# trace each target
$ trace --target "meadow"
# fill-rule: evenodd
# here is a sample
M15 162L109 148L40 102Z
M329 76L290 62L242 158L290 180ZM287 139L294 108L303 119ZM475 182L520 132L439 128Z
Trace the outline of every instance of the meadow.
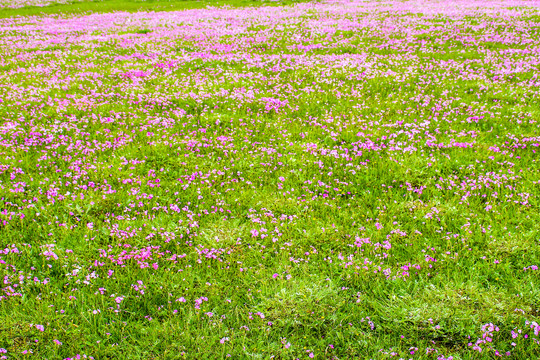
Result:
M457 0L285 2L152 2L109 1L52 3L45 0L0 0L0 359L498 359L536 359L540 357L539 205L540 185L540 0L492 1Z

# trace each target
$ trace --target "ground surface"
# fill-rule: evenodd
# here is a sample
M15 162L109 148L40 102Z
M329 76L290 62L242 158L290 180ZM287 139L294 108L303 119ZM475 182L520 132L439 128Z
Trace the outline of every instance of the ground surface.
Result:
M539 134L540 1L489 2L456 1L310 3L279 7L207 8L173 12L97 13L74 18L74 4L6 10L28 16L0 19L0 359L30 358L163 359L193 358L446 359L537 358L540 311L539 252L540 139ZM40 10L65 14L38 17ZM89 3L99 12L103 3Z

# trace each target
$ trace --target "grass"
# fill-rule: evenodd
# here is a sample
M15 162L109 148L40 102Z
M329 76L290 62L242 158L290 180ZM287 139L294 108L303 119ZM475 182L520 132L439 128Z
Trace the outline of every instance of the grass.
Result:
M92 13L129 12L176 11L191 9L199 9L211 6L228 6L237 7L256 6L262 4L269 6L288 5L302 2L302 0L280 0L276 2L270 1L266 2L258 0L235 0L231 1L211 0L105 0L85 1L75 1L67 3L51 3L45 6L36 6L30 5L19 8L3 8L0 12L0 18L39 16L51 15L74 16Z
M491 359L495 358L532 359L539 357L539 222L538 105L536 9L462 2L459 12L431 3L396 2L392 8L379 2L335 3L258 3L238 2L229 8L203 8L214 2L135 2L107 1L2 10L0 24L0 285L0 359L182 359L218 358L251 359Z

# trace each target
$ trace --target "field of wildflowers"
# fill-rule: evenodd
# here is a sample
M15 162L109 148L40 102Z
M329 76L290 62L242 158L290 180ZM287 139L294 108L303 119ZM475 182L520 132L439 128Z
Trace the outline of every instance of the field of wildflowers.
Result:
M305 2L286 6L218 7L167 12L121 12L0 18L0 359L200 359L209 358L258 359L534 359L540 357L540 258L539 247L540 143L540 0L490 1L385 1ZM49 4L1 0L1 7Z

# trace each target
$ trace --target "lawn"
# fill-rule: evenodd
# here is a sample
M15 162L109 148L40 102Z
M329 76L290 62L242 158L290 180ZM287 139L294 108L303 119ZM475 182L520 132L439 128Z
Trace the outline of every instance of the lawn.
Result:
M536 359L540 357L540 206L540 1L364 1L296 2L290 1L182 2L109 1L52 3L47 0L0 0L0 359L496 359Z

